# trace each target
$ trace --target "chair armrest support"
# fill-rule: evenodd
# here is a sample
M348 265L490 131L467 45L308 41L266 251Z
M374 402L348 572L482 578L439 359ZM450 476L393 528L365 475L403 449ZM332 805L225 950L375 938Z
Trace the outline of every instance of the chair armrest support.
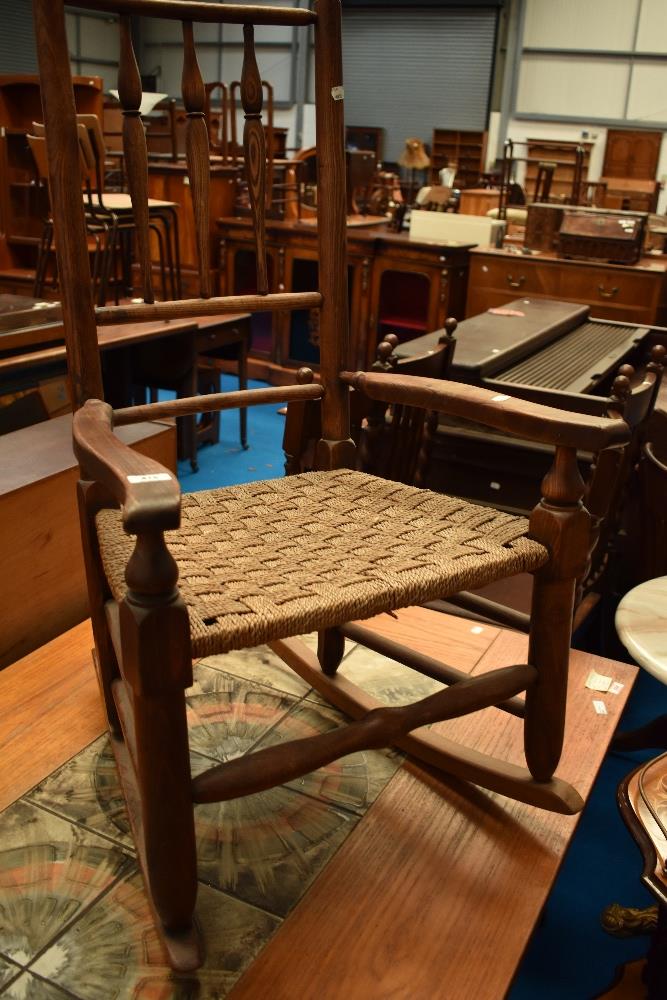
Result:
M90 399L73 416L74 450L84 477L100 482L123 508L123 524L126 531L135 534L147 531L159 532L176 528L180 525L180 486L175 476L156 461L140 454L129 447L114 435L112 423L113 411L109 405L100 400Z
M458 382L412 376L363 372L341 372L342 381L366 394L369 398L445 413L478 422L521 438L552 445L595 451L612 446L626 443L631 435L624 420L592 416L562 410Z

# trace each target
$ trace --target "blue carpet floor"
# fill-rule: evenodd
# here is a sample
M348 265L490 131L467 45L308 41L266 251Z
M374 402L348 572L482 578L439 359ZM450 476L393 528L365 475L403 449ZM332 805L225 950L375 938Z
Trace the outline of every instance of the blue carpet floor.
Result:
M248 428L248 450L242 450L240 443L239 414L237 410L225 411L220 414L220 442L216 445L205 445L198 450L199 471L193 473L187 460L179 462L178 469L179 480L184 492L196 492L217 487L279 477L284 476L284 454L282 450L282 437L286 418L278 413L280 403L250 407L247 412ZM230 391L238 388L238 381L235 377L224 375L221 380L221 391ZM248 388L265 388L267 384L250 380ZM160 398L169 398L175 394L161 391Z
M620 780L642 761L656 753L609 754L603 765L539 925L531 941L508 1000L590 1000L610 985L616 966L645 954L648 939L644 937L626 940L611 938L600 927L600 915L605 906L615 901L634 906L648 906L653 900L640 884L641 858L616 809L616 789ZM248 412L249 450L240 449L238 411L221 413L221 443L202 447L199 452L200 471L192 473L188 462L179 462L179 478L186 493L223 485L282 476L284 458L281 446L285 418L278 414L278 404L251 408ZM629 702L620 728L632 729L667 711L667 690L642 670ZM579 647L619 659L628 659L621 646L613 642L613 615L608 613L599 633L577 638ZM223 392L237 387L235 378L224 377Z

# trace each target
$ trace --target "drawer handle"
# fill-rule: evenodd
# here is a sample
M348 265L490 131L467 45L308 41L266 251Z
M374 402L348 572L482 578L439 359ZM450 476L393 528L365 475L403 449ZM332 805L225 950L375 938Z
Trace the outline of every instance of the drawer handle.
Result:
M513 279L512 274L507 274L507 280L510 287L517 289L521 288L525 281L525 276L521 276L517 279Z
M598 288L599 295L603 298L608 299L612 298L618 293L619 289L617 286L613 286L610 290L605 289L604 285L599 285Z

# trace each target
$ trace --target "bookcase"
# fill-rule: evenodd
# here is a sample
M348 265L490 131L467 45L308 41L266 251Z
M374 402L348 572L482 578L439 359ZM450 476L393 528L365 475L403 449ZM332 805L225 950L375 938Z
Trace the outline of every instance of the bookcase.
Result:
M431 155L432 179L435 184L438 180L438 171L447 166L457 166L455 185L458 188L476 187L485 168L487 137L487 132L481 131L442 129L437 128L433 131Z
M0 291L16 293L31 293L38 247L44 219L49 211L47 192L36 183L36 173L26 135L31 129L33 121L43 121L39 80L36 75L0 75ZM102 118L103 96L103 80L99 77L73 77L74 94L77 110L81 113L93 113Z

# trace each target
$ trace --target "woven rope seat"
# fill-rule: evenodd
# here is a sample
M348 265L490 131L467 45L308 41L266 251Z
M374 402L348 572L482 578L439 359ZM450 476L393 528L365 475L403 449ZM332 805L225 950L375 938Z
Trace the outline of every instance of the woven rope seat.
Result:
M194 657L211 655L317 630L476 587L511 574L534 571L548 560L548 550L527 536L528 520L447 496L347 470L312 473L183 495L181 528L166 534L170 551L179 565L179 588L189 611ZM124 571L135 542L123 532L120 511L108 510L98 513L97 527L103 564L115 599L121 600L126 590Z

